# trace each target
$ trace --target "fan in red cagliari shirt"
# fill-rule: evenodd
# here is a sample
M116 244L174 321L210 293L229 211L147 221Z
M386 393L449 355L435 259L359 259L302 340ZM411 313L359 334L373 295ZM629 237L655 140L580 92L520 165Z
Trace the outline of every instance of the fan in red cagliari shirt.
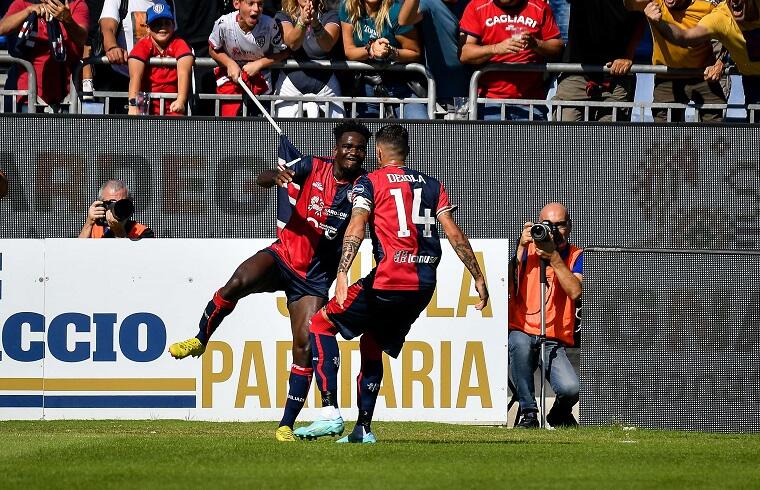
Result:
M129 55L130 82L129 89L129 114L139 114L136 98L138 91L157 93L178 93L177 100L163 99L164 115L179 116L185 114L190 88L190 79L194 56L190 47L185 41L175 35L173 16L167 4L157 3L147 10L149 35L137 42ZM177 66L155 66L148 63L151 57L162 58L177 58ZM149 114L160 115L162 99L151 98Z
M68 95L71 70L81 59L83 45L86 38L89 15L88 7L84 0L71 0L67 3L61 0L44 5L40 3L26 0L16 0L9 6L5 15L0 22L0 35L8 35L10 43L15 42L17 33L20 29L25 28L24 24L32 13L36 14L33 25L27 26L30 30L27 40L20 46L15 47L22 51L14 54L32 62L36 76L38 97L48 104L58 104ZM48 14L59 21L62 37L62 53L65 53L65 61L58 62L52 57L47 21ZM27 90L29 77L26 70L21 70L17 83L18 90Z
M468 64L503 63L543 63L550 59L560 56L564 45L560 38L560 33L548 3L544 0L472 0L467 6L460 21L460 31L468 36L462 51L461 62ZM480 97L511 99L541 99L545 97L543 85L543 74L539 72L492 72L484 75L480 80Z

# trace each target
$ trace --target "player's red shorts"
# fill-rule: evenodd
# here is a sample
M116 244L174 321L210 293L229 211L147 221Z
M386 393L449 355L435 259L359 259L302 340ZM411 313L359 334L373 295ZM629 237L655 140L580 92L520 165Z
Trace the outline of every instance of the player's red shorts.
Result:
M434 291L429 289L413 291L377 290L372 288L374 271L349 287L347 298L342 309L333 297L324 308L328 317L345 339L349 340L368 332L372 334L380 348L394 358L398 356L411 326L430 302Z

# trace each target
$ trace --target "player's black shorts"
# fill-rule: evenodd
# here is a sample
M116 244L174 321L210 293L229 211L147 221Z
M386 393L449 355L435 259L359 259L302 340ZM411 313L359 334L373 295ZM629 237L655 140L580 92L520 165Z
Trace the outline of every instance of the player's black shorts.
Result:
M284 291L287 299L287 305L305 296L313 296L328 299L328 292L327 288L323 288L312 285L299 276L288 266L284 263L277 253L269 248L265 248L260 251L269 254L276 260L279 277L273 282L276 284L275 291Z
M411 326L430 302L434 289L411 291L377 290L372 288L374 275L370 274L349 287L347 297L342 310L333 297L324 308L328 317L339 330L345 339L350 340L366 332L371 333L382 350L394 358L398 356Z

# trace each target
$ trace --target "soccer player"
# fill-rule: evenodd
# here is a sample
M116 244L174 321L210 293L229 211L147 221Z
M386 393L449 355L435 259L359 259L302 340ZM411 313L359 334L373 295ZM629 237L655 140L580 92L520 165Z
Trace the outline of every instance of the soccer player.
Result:
M361 370L357 380L359 416L353 432L337 442L374 443L376 439L370 426L383 373L382 351L397 358L410 327L430 301L436 284L436 269L442 255L436 218L458 256L472 274L480 300L476 307L479 311L486 306L488 299L486 283L468 239L454 221L452 213L457 207L451 205L443 185L434 178L408 167L405 160L409 152L408 131L396 124L386 126L376 133L376 153L381 168L358 179L351 192L352 214L343 242L342 254L338 268L336 294L311 320L310 338L318 386L321 392L323 407L320 419L308 426L296 429L295 436L308 439L343 433L344 425L337 404L337 375L339 360L337 333L350 340L360 335ZM363 239L368 222L377 266L368 275L349 287L347 274Z
M199 332L194 338L172 344L168 351L177 359L204 354L207 342L224 318L232 312L238 300L252 293L282 291L286 293L293 338L293 360L284 415L276 432L277 441L294 441L292 426L305 401L311 383L312 373L309 344L309 320L327 301L329 287L335 278L341 251L341 242L347 226L351 207L347 194L356 178L365 173L363 168L370 132L364 125L353 121L347 121L337 125L333 131L335 139L334 159L323 159L306 155L286 169L262 171L257 180L258 185L266 188L288 184L301 186L293 213L282 231L278 240L240 264L225 286L218 290L208 304L199 322Z

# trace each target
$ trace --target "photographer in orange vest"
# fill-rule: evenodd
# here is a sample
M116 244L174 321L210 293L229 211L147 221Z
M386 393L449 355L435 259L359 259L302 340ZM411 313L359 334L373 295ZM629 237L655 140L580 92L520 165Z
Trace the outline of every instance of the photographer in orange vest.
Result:
M123 181L115 180L109 180L101 186L97 199L89 207L86 221L79 234L79 238L129 238L135 240L143 238L154 238L155 234L150 228L143 224L130 219L134 211L134 206L132 197Z
M547 416L547 422L552 426L576 426L577 422L572 414L572 408L577 403L580 389L578 376L567 357L565 347L574 345L574 336L576 313L576 301L580 299L582 290L583 251L568 242L573 225L567 208L559 203L549 203L541 211L539 221L545 225L545 239L539 240L532 222L525 223L518 247L510 268L514 278L510 285L509 310L509 362L512 379L517 391L520 407L520 419L515 428L537 428L540 424L537 416L538 408L534 392L534 373L539 364L541 343L541 286L540 277L541 259L546 261L547 290L545 300L546 330L545 348L547 363L545 374L556 395L555 402Z

